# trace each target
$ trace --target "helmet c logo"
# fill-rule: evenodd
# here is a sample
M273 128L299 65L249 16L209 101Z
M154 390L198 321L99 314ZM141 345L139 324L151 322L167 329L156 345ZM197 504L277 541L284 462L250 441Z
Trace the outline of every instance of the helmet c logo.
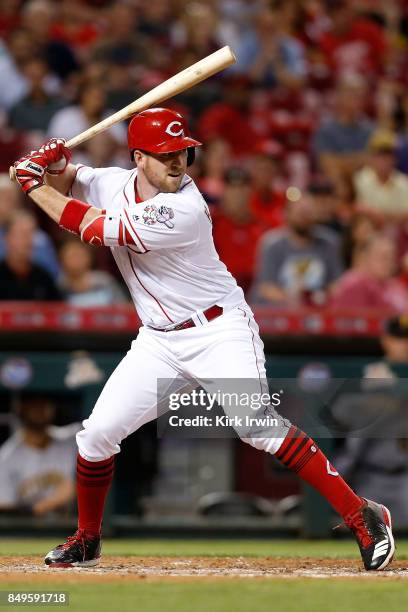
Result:
M179 121L172 121L167 127L165 131L167 133L172 136L177 137L185 134L182 125L183 124ZM173 131L173 130L176 126L180 126L180 129L177 131Z

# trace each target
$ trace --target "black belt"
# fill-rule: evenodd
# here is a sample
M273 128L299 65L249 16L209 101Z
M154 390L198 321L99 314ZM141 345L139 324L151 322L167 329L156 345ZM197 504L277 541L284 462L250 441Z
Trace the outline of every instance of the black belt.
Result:
M157 328L151 327L149 328L157 331L166 332L180 330L195 327L196 325L195 321L191 318L185 321L174 326L170 328L164 329ZM210 321L218 317L223 314L223 308L217 305L213 305L202 313L208 321Z

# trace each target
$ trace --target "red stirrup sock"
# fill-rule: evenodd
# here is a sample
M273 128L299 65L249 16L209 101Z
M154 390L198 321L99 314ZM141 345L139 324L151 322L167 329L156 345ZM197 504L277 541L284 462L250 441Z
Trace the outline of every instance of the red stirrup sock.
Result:
M105 460L94 462L87 461L78 454L77 457L77 491L78 513L78 529L82 529L91 535L100 536L104 507L108 491L113 478L114 468L114 458L113 456Z
M305 433L293 425L275 456L278 460L287 467L298 474L306 482L318 490L341 516L345 517L359 510L363 503L362 499L356 495L331 464L327 458L312 439L308 437Z

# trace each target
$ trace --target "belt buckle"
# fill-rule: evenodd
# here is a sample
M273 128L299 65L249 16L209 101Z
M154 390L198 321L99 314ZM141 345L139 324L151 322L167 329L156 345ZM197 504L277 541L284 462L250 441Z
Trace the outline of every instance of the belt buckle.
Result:
M191 318L177 325L174 329L175 330L179 330L192 327L193 326L195 326L194 322Z

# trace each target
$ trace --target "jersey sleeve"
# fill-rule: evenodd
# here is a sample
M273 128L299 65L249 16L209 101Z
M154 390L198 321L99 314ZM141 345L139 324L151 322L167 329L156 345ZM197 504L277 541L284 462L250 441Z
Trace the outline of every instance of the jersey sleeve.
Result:
M133 205L120 211L120 220L134 243L142 253L153 250L172 248L185 248L194 245L198 240L199 234L198 211L187 198L179 194L172 194L160 193L155 197L138 204Z
M99 209L104 208L103 199L110 193L113 175L123 172L122 168L93 168L79 164L76 167L76 174L70 191L70 195L75 198L90 204Z

